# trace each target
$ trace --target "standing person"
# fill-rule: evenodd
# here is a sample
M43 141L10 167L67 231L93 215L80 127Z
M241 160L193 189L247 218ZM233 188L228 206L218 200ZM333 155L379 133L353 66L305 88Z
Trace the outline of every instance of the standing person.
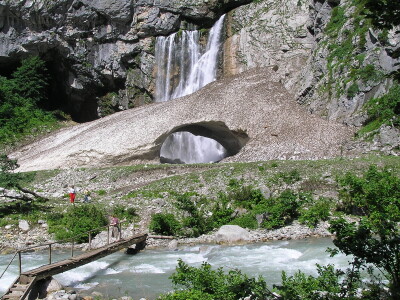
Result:
M120 230L119 225L119 220L114 213L111 217L110 224L112 227L112 237L116 237L115 238L119 237Z
M73 184L69 190L70 199L70 203L74 204L75 199L76 195L76 191L74 185L73 187Z

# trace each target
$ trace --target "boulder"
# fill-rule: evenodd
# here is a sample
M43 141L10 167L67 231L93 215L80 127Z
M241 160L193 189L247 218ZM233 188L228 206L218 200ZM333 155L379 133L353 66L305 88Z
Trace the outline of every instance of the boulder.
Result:
M29 223L25 220L20 220L19 223L18 227L19 225L19 227L22 231L26 231L30 230L30 228Z
M237 225L223 225L215 234L215 242L225 244L241 243L246 242L250 240L250 233L245 229Z

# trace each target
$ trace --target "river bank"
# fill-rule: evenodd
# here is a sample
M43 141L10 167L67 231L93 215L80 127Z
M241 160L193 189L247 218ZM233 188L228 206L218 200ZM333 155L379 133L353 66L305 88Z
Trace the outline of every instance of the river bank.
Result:
M217 230L208 234L202 235L196 238L173 238L169 239L155 238L148 238L146 247L150 249L165 248L169 249L183 245L214 244L235 244L252 243L281 240L303 239L309 237L328 237L333 235L328 230L329 225L328 222L321 222L314 228L310 228L295 221L291 225L281 228L273 230L260 229L254 230L246 230L248 234L245 239L242 239L237 242L229 242L217 236ZM31 227L27 230L23 230L16 225L7 226L0 228L0 253L5 254L12 253L27 247L36 246L47 243L55 242L53 235L48 233L46 223L42 223ZM107 232L105 231L98 234L97 238L93 239L92 247L101 247L106 241ZM132 225L122 230L122 236L128 236L137 233L142 233ZM88 243L76 244L74 247L82 249L88 248ZM64 248L69 247L69 245L57 244L55 248Z

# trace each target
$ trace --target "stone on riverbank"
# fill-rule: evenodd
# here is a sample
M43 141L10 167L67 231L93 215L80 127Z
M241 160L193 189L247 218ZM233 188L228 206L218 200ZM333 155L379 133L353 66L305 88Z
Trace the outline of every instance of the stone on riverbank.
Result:
M249 231L237 225L223 225L215 234L215 242L219 244L228 244L244 242L250 241L250 235Z

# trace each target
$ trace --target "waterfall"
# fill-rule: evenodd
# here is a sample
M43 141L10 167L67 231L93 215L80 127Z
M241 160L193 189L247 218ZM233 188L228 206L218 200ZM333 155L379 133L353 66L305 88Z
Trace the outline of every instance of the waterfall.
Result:
M200 43L200 33L196 30L190 31L184 30L166 37L157 37L155 55L158 70L156 80L156 102L166 101L190 94L198 90L216 79L218 54L220 47L220 39L224 17L223 15L210 30L208 41L204 50Z
M157 37L155 50L157 67L156 86L156 101L161 102L170 100L190 94L198 90L216 79L218 55L221 44L220 40L224 17L223 15L214 25L210 30L208 40L205 47L201 45L199 31L195 30L183 30L166 37ZM173 160L189 163L202 163L219 161L226 156L226 149L215 140L199 136L195 136L186 132L178 132L173 134L165 141L161 150L161 156Z

